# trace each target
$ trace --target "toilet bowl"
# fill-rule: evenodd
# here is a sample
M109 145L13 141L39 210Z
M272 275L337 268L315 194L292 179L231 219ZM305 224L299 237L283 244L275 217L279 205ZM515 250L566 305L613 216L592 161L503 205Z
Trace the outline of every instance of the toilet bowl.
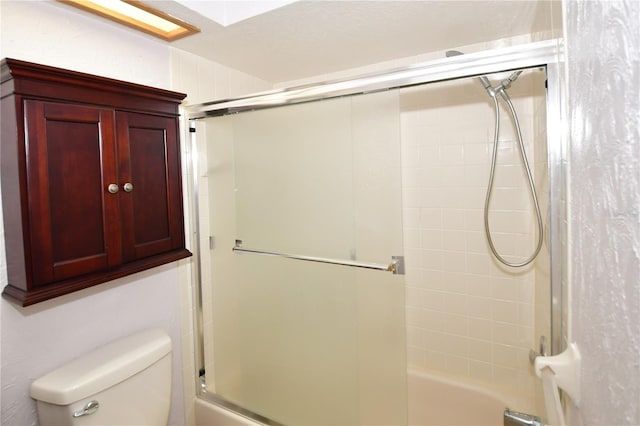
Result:
M168 420L171 396L171 339L163 330L155 329L141 332L108 344L57 369L34 381L31 386L31 397L37 401L37 409L40 426L95 426L99 425L108 426L124 425L129 426L151 426L166 425Z

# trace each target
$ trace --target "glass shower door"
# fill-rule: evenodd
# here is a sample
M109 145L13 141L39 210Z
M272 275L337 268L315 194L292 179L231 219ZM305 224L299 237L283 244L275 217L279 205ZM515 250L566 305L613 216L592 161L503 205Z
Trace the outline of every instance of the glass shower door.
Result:
M204 304L209 320L205 320L205 348L207 390L252 412L284 424L358 425L406 424L406 376L404 294L403 275L384 270L392 263L392 256L402 256L402 238L399 103L397 90L382 93L335 99L206 119L207 155L207 195L200 200L209 203L206 227L215 239L202 283L209 288Z

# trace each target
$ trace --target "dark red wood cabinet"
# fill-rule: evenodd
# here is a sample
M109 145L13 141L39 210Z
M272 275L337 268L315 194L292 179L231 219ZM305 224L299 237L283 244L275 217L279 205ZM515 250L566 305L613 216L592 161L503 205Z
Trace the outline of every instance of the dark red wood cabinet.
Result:
M1 64L1 117L0 162L8 283L3 292L6 298L21 305L26 306L190 256L185 247L178 118L178 107L185 95L169 91L6 58Z

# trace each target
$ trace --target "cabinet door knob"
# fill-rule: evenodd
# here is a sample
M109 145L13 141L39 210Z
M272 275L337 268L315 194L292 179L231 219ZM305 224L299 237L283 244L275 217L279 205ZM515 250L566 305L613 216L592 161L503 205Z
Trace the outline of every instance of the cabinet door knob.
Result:
M132 192L133 190L133 184L131 183L125 183L123 186L124 191L127 192Z
M117 184L111 183L113 184L109 184L107 189L109 193L114 194L118 192L119 190L119 188Z

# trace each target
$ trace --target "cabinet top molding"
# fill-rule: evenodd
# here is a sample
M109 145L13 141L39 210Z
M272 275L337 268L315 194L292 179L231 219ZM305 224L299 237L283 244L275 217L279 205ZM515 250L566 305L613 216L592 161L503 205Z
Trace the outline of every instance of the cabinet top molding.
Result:
M84 102L97 105L107 105L118 108L129 109L131 105L131 96L138 98L143 102L133 109L174 115L177 114L177 108L187 94L172 91L94 75L5 57L0 63L0 82L2 86L0 99L10 95L35 96L42 98L62 99ZM168 104L171 108L158 111L155 106L159 102ZM61 90L54 90L58 84Z

